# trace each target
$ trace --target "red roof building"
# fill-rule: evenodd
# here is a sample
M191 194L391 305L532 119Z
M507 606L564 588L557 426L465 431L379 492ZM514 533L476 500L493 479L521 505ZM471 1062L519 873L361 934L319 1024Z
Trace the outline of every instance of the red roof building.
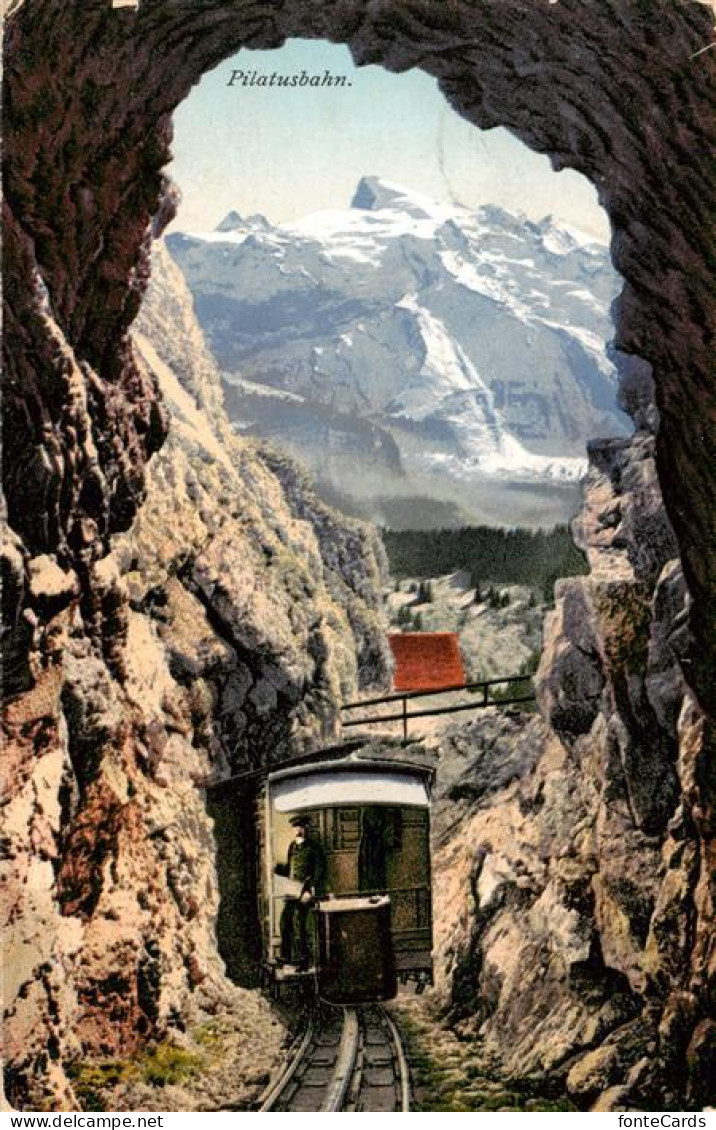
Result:
M465 681L465 672L458 644L458 634L450 632L406 632L387 635L395 662L394 691L434 690L463 685Z

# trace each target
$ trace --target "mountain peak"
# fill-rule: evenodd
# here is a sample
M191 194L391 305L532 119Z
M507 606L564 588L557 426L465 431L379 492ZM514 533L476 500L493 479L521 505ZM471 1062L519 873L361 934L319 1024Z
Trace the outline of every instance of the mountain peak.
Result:
M428 197L376 176L363 176L359 181L350 205L352 209L368 211L378 211L384 209L398 210L409 215L424 217L433 217L439 206Z
M230 210L224 218L216 227L216 232L226 232L233 231L243 226L244 221L239 213L234 210Z
M266 218L261 213L256 213L244 218L235 210L231 210L217 226L215 231L225 233L241 230L248 228L258 228L265 229L270 226Z

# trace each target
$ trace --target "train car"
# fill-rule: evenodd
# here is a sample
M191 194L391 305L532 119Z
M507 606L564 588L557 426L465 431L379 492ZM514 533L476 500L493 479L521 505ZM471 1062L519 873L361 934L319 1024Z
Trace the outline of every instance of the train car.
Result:
M396 980L415 980L419 991L432 980L432 917L430 839L430 801L434 771L431 761L415 762L394 753L354 749L347 754L289 765L268 774L258 794L259 902L265 975L272 984L305 972L315 975L322 999L342 1004L389 999L396 994Z

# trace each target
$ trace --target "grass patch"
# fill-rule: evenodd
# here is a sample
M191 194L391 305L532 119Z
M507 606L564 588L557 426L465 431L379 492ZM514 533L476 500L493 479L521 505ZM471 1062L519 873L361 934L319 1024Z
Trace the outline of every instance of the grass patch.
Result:
M152 1045L130 1059L111 1059L89 1062L76 1061L68 1066L67 1073L72 1082L74 1091L84 1111L102 1111L113 1108L112 1104L107 1108L106 1104L112 1091L120 1085L132 1083L143 1083L159 1087L182 1083L191 1078L207 1065L203 1055L185 1049L168 1041ZM220 1042L220 1032L213 1030L213 1025L206 1025L197 1031L197 1042L205 1047L214 1046Z
M143 1081L154 1086L164 1086L182 1083L197 1073L205 1064L203 1056L168 1042L150 1046L139 1058L139 1068Z
M76 1061L68 1066L67 1074L72 1082L74 1091L84 1111L106 1111L105 1100L108 1091L123 1083L127 1083L138 1078L138 1068L133 1060L103 1060L89 1063Z
M208 1050L217 1050L222 1044L225 1037L233 1031L232 1026L224 1021L218 1020L212 1020L193 1029L191 1035L195 1043Z
M478 1041L458 1039L456 1034L445 1028L425 1010L411 1014L407 1009L397 1008L400 1028L405 1043L412 1074L414 1097L414 1109L418 1112L446 1112L507 1111L530 1112L576 1111L575 1107L566 1096L559 1094L545 1095L531 1080L504 1079L484 1057Z

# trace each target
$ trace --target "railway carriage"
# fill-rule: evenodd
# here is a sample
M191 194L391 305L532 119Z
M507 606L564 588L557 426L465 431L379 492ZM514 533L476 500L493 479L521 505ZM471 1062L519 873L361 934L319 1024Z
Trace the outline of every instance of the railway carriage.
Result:
M290 960L284 965L286 907L299 897L299 884L286 873L295 825L303 825L322 862L306 911L310 956L306 963L316 976L321 998L339 1004L386 1000L395 995L397 980L415 980L419 990L432 981L432 914L430 844L430 802L434 769L430 761L411 761L398 751L352 750L280 767L266 776L258 792L258 886L264 975L272 984L284 980L297 971Z

